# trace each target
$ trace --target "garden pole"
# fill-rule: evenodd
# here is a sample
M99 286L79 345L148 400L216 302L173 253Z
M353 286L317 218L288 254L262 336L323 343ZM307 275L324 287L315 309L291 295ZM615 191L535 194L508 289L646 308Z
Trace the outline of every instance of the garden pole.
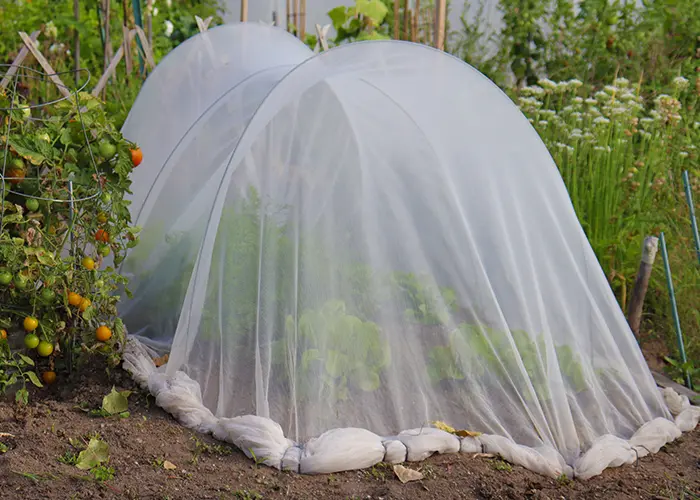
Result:
M685 365L687 360L681 328L673 284L667 248L664 234L662 231L660 235L661 248L669 294L671 303L672 313L676 335L682 363ZM689 373L684 370L685 374L687 388L692 389L692 384Z
M436 4L437 13L436 11L437 23L435 37L435 47L439 50L445 50L445 38L446 16L446 0L437 0L437 6Z
M658 238L653 236L649 236L644 239L642 251L642 255L627 312L628 322L633 333L638 337L642 318L644 300L646 295L653 266L658 249Z
M696 256L700 265L700 238L692 194L688 171L686 170L683 174L683 180L687 202L689 207L691 226L695 244Z
M75 72L74 79L76 87L80 86L79 80L80 64L80 40L79 31L77 27L80 23L80 9L79 0L73 0L73 10L76 26L74 29L74 70Z
M247 22L248 16L248 1L246 0L241 0L240 18L240 22L243 23L243 22Z
M132 0L133 12L135 24L140 28L143 29L143 26L140 0ZM139 71L141 75L144 75L144 68L143 53L145 53L144 49L141 42L139 38L137 38L137 45L139 49ZM127 21L125 18L125 25Z
M306 0L300 0L300 17L299 38L303 41L306 37Z
M394 0L393 11L393 17L394 15L393 24L393 37L396 41L400 38L399 34L400 22L400 0Z

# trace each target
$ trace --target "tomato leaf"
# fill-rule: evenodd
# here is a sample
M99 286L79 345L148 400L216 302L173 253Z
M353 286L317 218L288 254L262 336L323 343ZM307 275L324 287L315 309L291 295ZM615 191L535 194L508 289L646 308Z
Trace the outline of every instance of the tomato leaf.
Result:
M30 380L35 386L40 388L43 387L36 374L34 371L29 371L24 373L27 375Z
M46 158L41 154L35 150L35 146L25 137L15 137L9 139L8 142L11 148L19 155L34 165L40 165Z
M97 438L91 438L87 448L79 453L76 465L77 468L83 470L89 470L108 460L109 456L109 446L103 441Z
M35 366L35 364L33 360L25 355L19 354L19 356L26 364L31 366Z
M119 392L113 387L111 392L103 398L102 409L111 415L123 413L128 410L128 396L132 393L129 391L125 391Z

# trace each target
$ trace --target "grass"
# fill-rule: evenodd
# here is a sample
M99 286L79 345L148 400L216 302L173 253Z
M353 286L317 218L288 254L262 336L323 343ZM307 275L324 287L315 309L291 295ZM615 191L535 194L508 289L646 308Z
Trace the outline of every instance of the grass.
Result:
M687 170L691 178L691 188L696 197L700 190L700 167L698 161L700 138L700 92L686 78L676 77L667 92L643 96L639 84L618 77L598 90L577 80L559 82L543 79L537 84L512 92L513 98L532 123L547 146L559 168L581 223L621 305L625 311L639 263L644 236L665 232L689 360L700 359L700 314L697 310L700 286L700 269L695 259L688 208L683 190L682 173ZM677 358L677 352L663 267L659 254L651 281L647 304L647 326L664 332L667 347Z

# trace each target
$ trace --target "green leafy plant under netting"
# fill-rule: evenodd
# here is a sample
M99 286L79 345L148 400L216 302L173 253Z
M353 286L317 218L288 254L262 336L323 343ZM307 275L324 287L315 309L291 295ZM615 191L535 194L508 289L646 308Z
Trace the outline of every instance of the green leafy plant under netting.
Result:
M102 353L115 365L119 359L119 350L124 340L124 329L116 311L117 298L112 292L126 283L105 260L120 263L127 249L136 245L138 230L131 225L128 203L124 198L130 187L129 173L138 163L138 148L121 137L96 99L83 93L53 105L31 109L21 95L4 93L0 97L0 161L3 165L0 252L0 391L19 383L18 400L26 401L28 394L24 387L26 380L40 387L39 372L44 383L53 383L57 372L70 369L83 353Z

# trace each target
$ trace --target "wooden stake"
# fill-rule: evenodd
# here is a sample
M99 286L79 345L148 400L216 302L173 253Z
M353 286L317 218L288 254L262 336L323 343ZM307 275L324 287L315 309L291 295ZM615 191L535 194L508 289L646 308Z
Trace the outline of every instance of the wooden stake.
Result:
M420 10L420 0L415 0L415 15L416 37L416 41L420 41L421 16L420 15L421 11Z
M417 31L416 16L417 16L416 12L412 11L411 12L411 40L412 42L416 42Z
M124 53L124 46L122 43L113 58L97 84L91 93L95 97L97 97L105 86L107 81L115 70L117 65L122 58Z
M639 335L644 301L646 295L654 261L658 250L658 238L650 236L645 238L642 251L642 256L628 308L627 312L628 322L636 337Z
M105 32L105 42L104 63L103 70L107 71L106 70L113 56L113 49L111 41L111 29L110 31L111 23L110 18L111 4L111 0L104 0L104 5L103 9L105 13L105 24L104 28Z
M400 0L394 0L394 11L393 39L398 40L400 36Z
M445 36L446 14L446 0L436 0L436 18L437 24L435 30L435 47L440 50L445 50Z
M149 45L152 46L153 42L152 18L153 0L146 0L146 13L147 11L146 20L146 32L148 40Z
M322 28L319 24L315 25L319 43L323 51L328 50L327 35L328 30L330 29L330 24Z
M300 37L303 41L305 39L306 31L306 0L300 0Z
M248 0L241 0L240 21L241 22L247 22L248 18Z
M285 28L288 32L291 22L291 0L286 0L286 24Z
M61 93L64 97L69 97L71 93L58 76L55 71L37 48L34 41L24 32L18 32L24 44L39 63L47 75L58 88Z
M4 89L9 84L10 80L17 71L19 67L29 53L29 50L25 43L23 45L17 56L13 62L12 65L5 74L5 76L0 83L0 89ZM29 38L33 43L37 40L41 30L38 30L33 32Z
M298 38L299 34L299 16L300 4L300 0L293 0L294 2L294 24L295 34Z
M404 15L403 26L403 40L409 40L410 26L409 17L410 13L409 8L409 0L405 0L404 6L404 10L403 15Z

